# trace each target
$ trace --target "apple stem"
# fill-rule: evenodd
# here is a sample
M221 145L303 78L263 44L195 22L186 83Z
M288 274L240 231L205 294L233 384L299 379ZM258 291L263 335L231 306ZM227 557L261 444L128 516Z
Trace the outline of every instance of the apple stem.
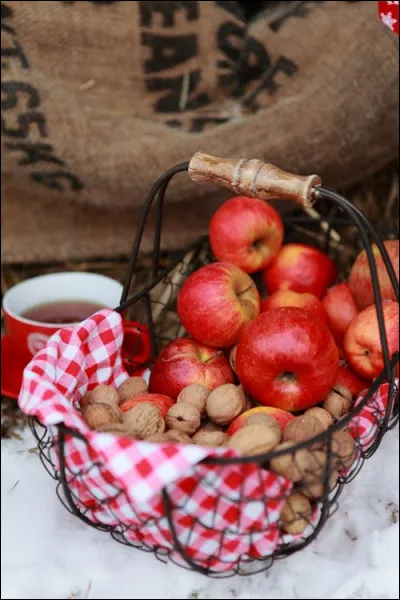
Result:
M215 355L213 355L206 360L202 363L205 364L214 359L219 357L224 354L223 353L222 351L218 351Z
M252 289L253 288L253 284L250 284L249 286L240 292L236 293L237 297L239 297L246 293L248 291Z

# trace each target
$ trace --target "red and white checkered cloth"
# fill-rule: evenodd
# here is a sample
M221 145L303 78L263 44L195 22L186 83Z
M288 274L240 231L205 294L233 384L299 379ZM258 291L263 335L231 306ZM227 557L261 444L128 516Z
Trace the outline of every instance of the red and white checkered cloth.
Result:
M221 466L201 464L206 456L233 457L236 452L226 448L209 449L194 445L154 444L94 431L89 428L77 409L79 398L101 382L118 387L127 377L120 354L123 337L122 319L118 313L105 308L78 326L60 329L25 369L19 404L24 412L35 417L48 428L51 436L56 439L58 433L57 424L63 423L84 436L86 441L67 434L64 446L65 454L66 476L77 506L91 521L116 527L120 535L130 541L170 550L176 560L182 560L174 548L173 538L166 515L161 493L165 488L173 508L172 518L177 538L187 555L198 565L216 571L232 569L240 557L258 558L270 555L281 544L295 538L281 535L278 524L281 507L293 488L290 481L254 464L225 465ZM354 424L356 434L369 431L368 440L372 437L368 404ZM383 385L374 399L384 415L386 392ZM59 459L55 445L52 450L52 459L58 469ZM319 512L316 508L312 520L317 521Z

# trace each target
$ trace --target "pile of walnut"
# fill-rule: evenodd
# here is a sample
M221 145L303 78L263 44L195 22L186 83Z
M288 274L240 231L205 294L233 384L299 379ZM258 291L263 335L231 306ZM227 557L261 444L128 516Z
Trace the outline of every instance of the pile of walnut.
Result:
M100 432L108 432L156 443L169 442L215 447L224 446L234 449L244 456L254 456L273 451L286 451L272 458L265 466L279 475L285 476L294 483L293 492L286 501L281 513L281 527L286 533L301 534L309 523L313 502L334 488L340 471L351 466L356 456L356 445L350 434L345 429L332 434L329 464L326 440L292 452L287 451L297 444L320 435L352 409L351 392L342 386L336 385L321 406L311 408L289 421L283 430L277 421L271 415L261 413L250 414L239 429L229 437L226 431L229 424L238 416L252 407L241 385L223 384L211 392L202 385L192 384L182 390L174 404L170 398L170 407L162 405L162 397L155 401L154 395L148 394L146 381L138 377L129 377L118 390L106 385L99 385L85 395L80 404L83 415L90 427Z

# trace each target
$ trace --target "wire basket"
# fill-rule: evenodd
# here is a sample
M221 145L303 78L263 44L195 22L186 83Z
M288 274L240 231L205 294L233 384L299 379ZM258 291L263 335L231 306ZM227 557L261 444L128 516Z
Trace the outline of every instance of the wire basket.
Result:
M199 153L189 162L178 165L161 176L151 189L145 202L131 254L120 305L114 311L140 325L132 355L123 357L128 373L141 372L150 366L161 349L167 342L185 334L176 313L176 300L180 287L193 271L214 260L206 237L199 239L179 254L168 268L160 270L160 254L164 197L169 183L174 176L187 170L194 181L215 181L240 193L265 199L281 197L297 201L303 207L284 219L285 241L313 244L329 254L339 267L343 279L348 275L349 268L361 249L365 247L370 267L384 359L384 369L367 390L359 395L351 412L336 422L323 434L287 449L256 456L241 457L228 449L211 450L202 458L194 460L143 504L137 503L123 479L116 476L107 463L95 438L64 422L44 426L34 417L31 422L43 465L57 482L57 494L66 508L86 524L109 533L116 541L150 552L163 561L171 560L184 567L215 577L237 574L245 575L268 569L275 560L299 551L313 540L338 507L338 499L345 484L350 483L359 472L365 460L377 450L385 433L398 423L398 353L389 355L376 268L371 243L378 244L398 300L398 284L382 240L398 237L397 231L381 226L377 232L359 210L344 198L321 187L318 177L300 177L289 175L258 161L233 161L213 158ZM146 223L152 209L156 211L152 267L148 283L133 293L135 268ZM281 513L289 496L297 491L309 498L312 510L301 513L307 525L302 533L285 533L281 527ZM272 472L269 465L278 458L290 460L300 475L289 480ZM183 446L170 444L164 458L163 468L173 465ZM338 432L348 430L356 445L347 449L340 446ZM313 465L301 461L305 451L313 454ZM25 411L30 394L25 391L25 400L20 396L21 406ZM135 485L148 475L138 469ZM319 201L321 214L310 207L315 200ZM119 381L122 366L118 363L114 383ZM144 442L129 440L132 447L142 448ZM119 328L111 318L108 334ZM146 443L141 459L150 452ZM32 364L43 359L40 355Z

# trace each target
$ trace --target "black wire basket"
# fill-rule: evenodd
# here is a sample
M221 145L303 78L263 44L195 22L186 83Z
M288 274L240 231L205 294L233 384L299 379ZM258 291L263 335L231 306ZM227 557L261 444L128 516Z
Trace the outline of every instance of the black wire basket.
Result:
M50 431L35 419L31 421L43 464L57 483L57 494L66 508L86 524L109 533L119 542L153 553L162 561L172 560L180 565L210 576L245 575L268 569L274 561L298 551L313 541L330 516L336 511L340 494L345 484L350 483L359 472L365 460L377 450L385 433L399 422L397 374L399 352L390 357L384 323L382 302L372 244L379 248L398 301L399 285L382 239L398 239L398 232L390 227L374 228L360 210L343 197L321 187L318 177L295 177L256 161L226 161L197 153L190 162L180 164L166 172L155 182L144 204L129 262L121 302L116 311L143 325L150 342L150 356L140 360L142 341L138 336L137 346L124 363L129 373L150 367L162 347L170 341L185 334L176 313L176 300L180 287L193 271L215 260L206 237L197 240L189 247L178 253L167 269L160 269L162 223L165 193L172 177L187 170L195 181L215 181L239 193L264 199L288 197L304 206L284 218L285 241L311 244L328 253L338 266L343 280L360 251L365 248L371 272L384 361L384 370L357 400L352 411L337 421L324 433L286 449L256 456L236 457L207 456L190 471L191 488L186 489L185 501L179 502L168 485L160 493L160 517L143 516L131 505L135 520L113 512L113 503L123 495L129 505L125 487L116 479L107 481L108 494L101 498L90 489L90 474L106 468L100 457L94 454L87 439L74 429L61 424ZM135 284L135 269L147 220L155 209L154 247L149 281L131 294ZM218 498L203 509L204 518L193 513L191 501L203 486L213 487L228 470L234 468L237 479L235 494L226 499L222 489L214 490ZM280 458L291 461L299 473L288 488L283 485L276 491L275 481L266 486L271 462ZM83 505L76 493L76 483L85 489L86 497L105 506L113 517L111 524L95 520L88 504ZM75 469L65 446L72 437L88 449L85 468ZM243 517L254 502L262 513L256 524L243 525ZM288 498L299 493L308 499L311 511L288 505ZM353 431L354 447L343 448L339 442L341 431ZM271 516L286 505L286 522L294 521L295 527L282 530L280 517ZM199 535L199 527L204 541L204 552L193 552L191 538ZM158 543L145 535L150 526L164 535L166 544ZM250 476L260 484L249 493L245 483ZM228 506L231 515L228 525L219 517ZM312 453L314 465L301 460L303 452ZM308 522L301 532L295 532L298 519ZM268 538L271 542L269 552L264 552L265 545L257 543ZM239 539L245 529L247 546L242 546ZM359 427L366 417L370 428ZM317 202L320 213L309 207ZM179 534L185 521L185 537ZM384 394L385 403L376 402ZM208 547L207 540L214 540Z

